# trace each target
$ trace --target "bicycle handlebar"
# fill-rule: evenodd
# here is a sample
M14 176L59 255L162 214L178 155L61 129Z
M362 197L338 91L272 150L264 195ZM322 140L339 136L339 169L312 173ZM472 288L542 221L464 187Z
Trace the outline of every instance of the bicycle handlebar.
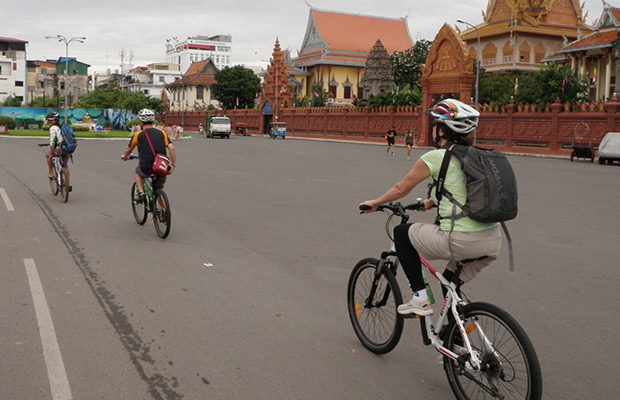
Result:
M394 214L401 217L408 214L405 211L410 210L420 211L424 210L424 204L422 203L422 199L418 199L418 202L403 206L400 202L393 202L386 204L381 205L377 207L377 211L389 210ZM360 205L359 208L362 211L367 211L371 209L371 207L364 205Z

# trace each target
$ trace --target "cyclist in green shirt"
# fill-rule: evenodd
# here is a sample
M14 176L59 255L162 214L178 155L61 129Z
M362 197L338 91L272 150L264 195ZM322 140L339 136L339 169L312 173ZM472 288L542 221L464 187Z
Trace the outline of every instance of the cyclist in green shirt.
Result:
M455 220L453 230L451 227L452 203L448 201L440 202L439 214L440 218L440 225L427 223L402 224L394 228L394 241L397 254L409 282L413 295L410 301L398 307L398 313L405 314L432 315L433 311L429 302L422 277L420 255L428 260L440 259L449 260L444 276L450 280L454 270L453 262L468 259L477 259L464 265L460 278L467 283L478 272L496 259L501 247L501 232L499 224L478 222L466 217ZM365 201L361 204L371 208L366 212L374 212L379 205L403 198L414 188L429 177L437 179L446 148L451 144L470 145L467 135L477 128L479 112L468 105L453 99L447 99L438 103L425 112L437 126L436 149L423 154L405 177L395 184L377 199ZM460 162L457 157L452 156L445 180L445 187L461 204L465 204L467 197L465 179ZM437 202L434 190L429 199L424 200L425 210L431 209Z

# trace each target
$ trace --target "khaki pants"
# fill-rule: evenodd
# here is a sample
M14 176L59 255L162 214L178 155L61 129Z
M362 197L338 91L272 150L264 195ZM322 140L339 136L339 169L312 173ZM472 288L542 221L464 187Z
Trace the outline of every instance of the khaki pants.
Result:
M471 232L451 232L441 231L437 225L426 223L416 223L411 225L408 232L411 243L421 256L428 260L449 260L447 268L452 271L456 270L451 262L451 250L455 261L487 256L487 258L465 264L459 278L464 282L469 282L479 272L497 258L501 247L501 224L483 231Z

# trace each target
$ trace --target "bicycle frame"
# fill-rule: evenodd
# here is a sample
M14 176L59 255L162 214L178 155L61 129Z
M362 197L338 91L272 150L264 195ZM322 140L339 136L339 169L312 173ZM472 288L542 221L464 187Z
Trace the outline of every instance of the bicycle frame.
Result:
M477 353L473 348L468 335L476 329L485 347L490 351L495 352L495 350L476 320L470 327L466 328L460 315L462 315L460 308L466 304L464 300L459 296L455 282L450 282L441 274L426 260L420 255L421 262L427 269L440 283L447 291L440 311L434 325L426 323L426 317L420 316L423 339L425 345L431 345L444 355L461 363L468 362L474 370L478 370L483 367L482 362ZM459 354L453 352L444 346L443 341L435 331L436 327L442 327L447 324L447 320L449 313L453 316L458 327L464 344ZM456 281L463 265L459 262L457 265Z

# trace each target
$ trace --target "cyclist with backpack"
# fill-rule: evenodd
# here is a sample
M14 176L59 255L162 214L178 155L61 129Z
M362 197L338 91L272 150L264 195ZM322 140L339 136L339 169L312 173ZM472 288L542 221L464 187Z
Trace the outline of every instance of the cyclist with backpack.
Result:
M50 180L54 180L53 171L53 156L60 156L62 167L65 171L67 182L67 189L70 193L72 191L72 187L70 184L70 175L68 163L71 154L62 150L61 145L65 139L64 139L59 122L59 113L55 112L51 112L46 115L46 122L49 126L49 133L50 147L46 154L46 159L48 167L48 177Z
M443 274L450 281L454 271L454 262L464 260L474 260L465 264L459 278L464 282L468 282L481 270L496 259L500 250L502 237L500 225L496 222L480 222L462 214L464 210L451 201L437 201L437 185L431 189L430 197L424 201L425 211L438 204L438 220L436 224L426 223L403 224L394 227L394 240L396 251L413 293L412 299L398 307L398 313L403 314L432 315L433 311L425 289L421 267L420 255L428 260L437 259L448 260L448 265ZM471 146L467 136L477 128L479 112L470 106L454 99L447 99L438 103L425 112L436 126L435 149L423 154L405 177L395 184L377 199L365 201L361 205L371 207L367 212L374 212L379 205L403 198L415 187L431 176L437 182L445 153L450 145ZM456 157L451 157L443 178L439 182L459 204L465 205L468 197L465 177L460 160ZM455 212L460 217L454 218Z
M131 138L127 148L120 158L127 161L131 153L136 146L138 148L139 160L139 164L136 168L135 173L135 180L138 191L136 200L142 200L144 197L144 178L154 175L153 184L153 190L162 189L166 180L166 176L159 176L154 173L153 168L153 164L155 160L156 154L161 154L166 155L168 149L170 153L170 162L168 174L171 174L176 166L176 154L172 140L168 136L164 131L153 127L153 123L155 120L155 111L147 109L143 109L138 112L139 123L142 130L134 133Z

